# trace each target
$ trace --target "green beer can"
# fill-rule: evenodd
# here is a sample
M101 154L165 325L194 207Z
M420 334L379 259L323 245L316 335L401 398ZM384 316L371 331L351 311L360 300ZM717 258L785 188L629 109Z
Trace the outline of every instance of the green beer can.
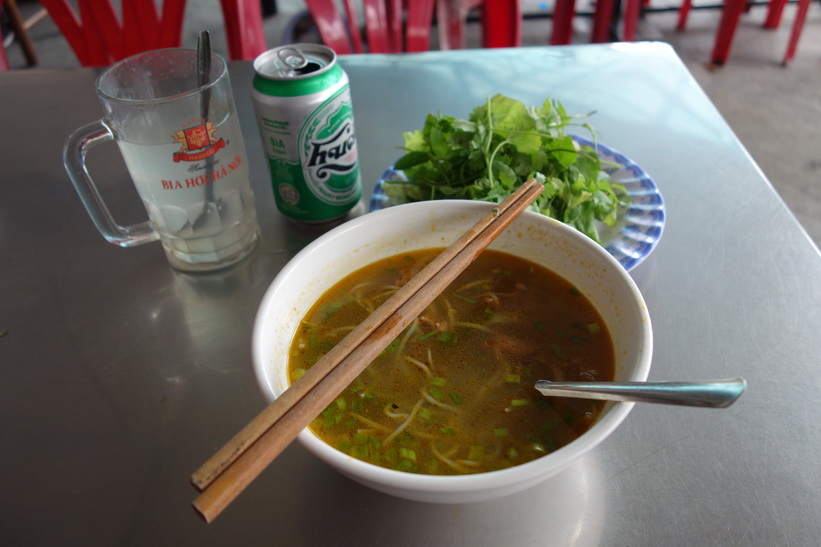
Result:
M302 222L319 223L334 220L344 215L358 203L362 192L349 81L347 75L337 61L336 54L328 47L317 44L296 44L275 48L260 55L254 62L255 75L253 81L252 98L261 135L269 164L275 200L278 208L285 216Z

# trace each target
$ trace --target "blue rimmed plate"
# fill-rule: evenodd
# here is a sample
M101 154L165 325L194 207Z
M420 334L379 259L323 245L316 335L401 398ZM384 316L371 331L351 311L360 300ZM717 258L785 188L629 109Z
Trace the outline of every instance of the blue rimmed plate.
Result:
M599 143L597 149L601 160L613 162L622 167L610 172L612 182L623 185L631 198L631 205L620 213L618 223L612 227L607 226L602 223L598 226L601 242L608 252L618 260L628 272L644 260L653 250L661 237L666 219L664 202L661 193L653 180L635 163L623 155ZM403 171L395 170L392 166L387 169L378 182L373 192L370 205L370 212L392 206L382 188L385 181L407 181ZM594 146L593 142L574 135L574 140L585 146Z

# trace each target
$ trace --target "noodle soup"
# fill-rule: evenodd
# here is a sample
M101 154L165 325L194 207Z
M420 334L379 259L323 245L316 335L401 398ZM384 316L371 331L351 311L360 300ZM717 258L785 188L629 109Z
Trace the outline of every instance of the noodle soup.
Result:
M503 469L537 459L577 439L595 422L605 404L601 401L542 397L532 385L538 380L614 380L613 342L603 320L584 295L564 279L536 264L503 252L487 250L372 363L311 425L312 432L331 446L355 458L390 469L434 475L463 475ZM289 378L294 381L440 252L440 248L406 253L378 261L346 277L323 295L301 322L290 349Z

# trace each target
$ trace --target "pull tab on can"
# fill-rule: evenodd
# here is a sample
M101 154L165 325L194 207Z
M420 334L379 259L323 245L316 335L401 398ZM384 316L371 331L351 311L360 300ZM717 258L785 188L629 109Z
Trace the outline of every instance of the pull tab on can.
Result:
M284 63L286 67L293 69L302 69L308 64L308 60L298 48L294 47L287 47L281 49L277 54L278 58Z
M276 53L276 65L275 76L282 78L293 78L313 73L322 68L323 65L313 61L307 57L299 47L290 46L279 49Z

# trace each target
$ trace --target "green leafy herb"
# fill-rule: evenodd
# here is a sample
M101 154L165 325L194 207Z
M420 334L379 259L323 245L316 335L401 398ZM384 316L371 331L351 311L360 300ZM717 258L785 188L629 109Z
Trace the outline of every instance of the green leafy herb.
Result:
M619 208L629 204L629 197L621 185L613 184L594 148L580 145L564 132L576 117L567 114L561 103L547 98L542 106L527 107L522 102L497 94L471 113L468 120L442 115L427 115L423 129L405 133L404 138L406 154L396 162L395 168L404 171L409 181L387 181L383 188L391 201L397 203L435 199L469 199L499 203L531 177L546 185L544 191L531 208L572 226L599 242L596 220L611 226L616 223ZM572 123L586 129L595 136L592 128L586 123Z

